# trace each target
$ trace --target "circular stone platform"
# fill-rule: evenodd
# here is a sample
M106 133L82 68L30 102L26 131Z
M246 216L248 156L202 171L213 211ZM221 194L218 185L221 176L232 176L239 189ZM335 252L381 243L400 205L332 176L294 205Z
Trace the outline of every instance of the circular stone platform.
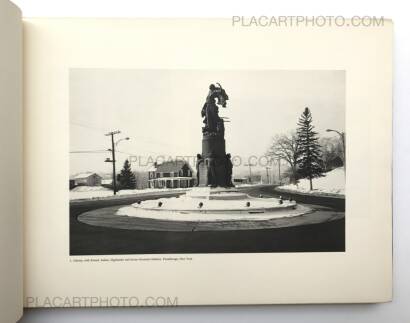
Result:
M177 197L141 201L133 204L121 207L114 207L99 209L82 214L78 217L79 221L91 225L132 230L177 231L209 231L232 230L248 230L276 228L311 224L329 221L343 217L345 214L329 210L319 212L305 205L298 205L294 200L284 200L280 198L255 198L234 189L202 187L203 188L193 188L184 195Z
M281 217L277 218L253 220L239 219L235 221L177 221L135 217L118 215L118 211L123 207L115 206L90 211L82 214L77 218L81 222L90 225L119 229L134 230L163 231L177 231L181 232L185 231L221 231L244 230L269 229L306 225L327 222L344 218L344 213L334 211L331 209L323 207L313 210L309 208L311 213L306 213L289 217ZM297 209L302 206L298 205Z

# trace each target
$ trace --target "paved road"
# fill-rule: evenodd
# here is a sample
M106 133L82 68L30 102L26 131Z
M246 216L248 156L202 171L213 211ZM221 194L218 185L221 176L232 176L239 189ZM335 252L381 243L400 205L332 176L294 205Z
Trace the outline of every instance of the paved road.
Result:
M282 252L345 251L345 219L342 219L324 223L294 227L237 231L172 232L161 231L131 230L117 229L87 225L78 221L76 217L85 212L106 207L130 204L142 199L137 197L126 197L117 199L75 202L70 204L70 255L99 255L132 254L186 253L215 253ZM272 187L249 188L249 194L257 196L261 194L268 196L274 195ZM154 195L146 195L143 199L158 198Z

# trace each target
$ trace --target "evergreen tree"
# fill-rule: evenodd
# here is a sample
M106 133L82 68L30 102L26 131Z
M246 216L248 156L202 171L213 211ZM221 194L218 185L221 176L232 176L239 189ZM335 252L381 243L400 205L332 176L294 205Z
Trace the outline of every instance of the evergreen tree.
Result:
M120 173L117 177L120 185L121 190L122 189L135 189L136 187L136 179L134 173L132 172L130 162L127 160L125 160L124 165Z
M307 106L299 119L297 133L299 145L299 153L298 164L300 176L304 178L308 178L310 182L310 190L313 190L312 179L314 178L323 176L323 170L321 156L321 148L318 141L319 140L317 132L313 131L314 127L312 124L312 116L308 107Z

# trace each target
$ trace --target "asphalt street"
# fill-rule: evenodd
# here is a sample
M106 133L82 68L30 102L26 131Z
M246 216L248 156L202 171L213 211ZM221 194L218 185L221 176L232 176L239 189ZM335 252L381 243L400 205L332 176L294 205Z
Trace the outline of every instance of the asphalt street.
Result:
M85 212L102 208L117 206L128 205L139 200L158 198L158 195L146 195L142 198L138 197L121 197L116 199L70 202L70 255L104 255L137 254L198 253L236 253L271 252L343 252L345 248L345 218L317 224L269 229L218 231L178 232L174 231L136 230L117 229L86 224L77 220L78 216ZM265 196L276 196L272 187L266 187L248 188L249 195L257 196L261 194ZM320 209L319 205L308 205L314 208Z

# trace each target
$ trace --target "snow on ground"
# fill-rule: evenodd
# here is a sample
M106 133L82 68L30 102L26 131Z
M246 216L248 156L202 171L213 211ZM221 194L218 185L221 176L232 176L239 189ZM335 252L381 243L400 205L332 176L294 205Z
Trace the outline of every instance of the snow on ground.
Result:
M72 189L71 192L85 192L102 191L112 191L107 188L100 186L79 186Z
M111 197L113 196L113 190L100 186L78 186L70 191L70 200L91 199L97 199ZM126 195L134 195L154 193L167 192L176 192L181 191L183 192L189 190L189 188L181 188L173 189L169 188L157 189L146 188L146 189L121 190L117 192L117 196ZM238 188L243 187L257 186L261 184L247 184L238 187Z
M220 212L218 213L259 212L274 211L291 208L297 204L294 201L282 200L282 202L277 198L255 198L251 197L246 194L237 195L237 193L226 193L217 198L215 197L210 199L194 197L183 195L179 197L174 197L162 198L155 200L148 200L133 204L133 207L146 210L153 210L157 212L166 211L185 212ZM158 203L163 203L159 208ZM229 196L235 194L233 197ZM201 207L198 206L202 203Z
M70 191L70 200L91 199L96 199L109 197L113 196L113 191L104 187L100 186L79 186ZM167 188L163 189L152 189L146 188L148 189L141 189L121 190L117 192L117 196L126 195L141 195L145 194L161 192L178 191L185 191L188 189L171 189Z
M330 194L335 195L345 195L345 176L343 167L340 168L337 168L329 172L323 177L313 179L313 189L314 190L310 191L310 185L308 179L301 179L297 185L292 184L288 185L280 186L279 190L281 189L291 191L295 191L309 194L324 195Z
M133 206L128 206L120 208L115 215L143 218L171 221L194 221L198 222L229 221L264 221L274 219L299 216L307 213L312 210L306 206L298 205L293 209L284 209L284 208L273 211L262 213L251 213L247 212L238 213L240 212L232 213L226 212L226 213L198 212L181 212L165 210L161 211L157 209L147 210L149 209L143 209Z

